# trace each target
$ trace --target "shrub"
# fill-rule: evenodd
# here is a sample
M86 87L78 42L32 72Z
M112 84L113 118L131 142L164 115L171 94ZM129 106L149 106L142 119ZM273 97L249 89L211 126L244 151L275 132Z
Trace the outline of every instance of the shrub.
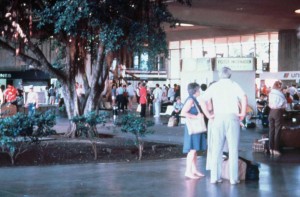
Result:
M148 127L150 127L154 125L154 122L152 121L148 121L144 118L132 113L130 113L125 115L124 115L120 118L121 119L116 121L116 125L121 127L121 131L125 133L130 133L134 135L135 137L135 144L139 150L139 154L138 159L141 160L144 146L144 142L143 142L142 138L149 134L151 134L155 131L151 130L149 130Z
M109 117L109 113L101 111L98 113L94 111L93 111L81 116L76 116L71 119L72 122L76 125L75 134L78 137L84 137L89 139L91 143L94 154L94 158L96 161L97 157L97 153L95 137L99 136L98 135L96 126L99 124L105 125L106 121Z
M1 152L6 153L10 156L11 162L13 165L19 155L27 151L28 147L33 143L39 143L40 139L39 137L44 136L51 133L57 133L51 129L55 124L55 115L51 114L53 112L48 111L43 114L37 114L33 116L28 116L22 113L18 113L13 116L0 119L0 146Z

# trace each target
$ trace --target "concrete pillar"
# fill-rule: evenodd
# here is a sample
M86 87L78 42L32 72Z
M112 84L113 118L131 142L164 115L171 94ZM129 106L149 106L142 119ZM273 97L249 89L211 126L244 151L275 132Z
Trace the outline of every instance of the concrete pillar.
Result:
M299 71L300 69L300 39L297 38L297 31L295 30L280 30L279 32L279 36L278 57L278 71Z

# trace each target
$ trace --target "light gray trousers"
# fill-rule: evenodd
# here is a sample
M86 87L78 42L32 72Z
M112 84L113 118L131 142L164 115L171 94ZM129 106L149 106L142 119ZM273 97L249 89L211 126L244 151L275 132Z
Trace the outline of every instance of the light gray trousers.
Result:
M211 183L221 179L222 169L222 154L225 140L227 140L229 153L229 164L230 182L234 182L238 181L238 152L240 129L240 122L239 117L235 114L224 114L220 115L215 115L214 121L212 125L212 131L211 136L214 142L211 146L212 151L211 160Z

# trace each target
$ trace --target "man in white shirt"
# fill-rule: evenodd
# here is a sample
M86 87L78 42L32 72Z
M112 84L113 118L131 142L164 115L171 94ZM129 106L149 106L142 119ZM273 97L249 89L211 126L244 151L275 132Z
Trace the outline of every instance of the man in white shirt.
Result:
M271 155L279 156L281 154L279 150L280 148L280 133L283 123L283 113L284 113L287 102L286 98L282 91L282 82L280 81L276 81L273 86L272 89L269 94L269 103L270 111L268 119L269 121L269 146Z
M153 98L154 110L154 115L155 113L154 117L158 117L160 116L161 106L162 95L163 93L159 86L159 84L156 84L156 88L154 89L153 94L154 100Z
M30 88L29 92L27 96L27 101L26 99L25 107L28 107L28 115L34 115L36 107L37 109L38 107L38 96L36 92L34 92L33 87L33 85L32 85L28 88Z
M203 93L203 97L200 98L200 103L204 113L209 119L213 119L212 132L212 141L213 139L211 162L211 183L215 183L222 182L221 178L222 170L222 152L225 141L227 141L229 150L229 161L230 183L235 184L239 183L238 176L238 149L240 130L240 121L244 119L246 112L247 102L247 98L246 94L238 84L230 79L231 75L231 68L223 67L219 72L220 80L212 85ZM206 102L213 102L213 113L209 113Z
M128 108L131 112L132 108L133 100L135 93L135 91L131 83L129 82L127 87L126 90L128 94Z

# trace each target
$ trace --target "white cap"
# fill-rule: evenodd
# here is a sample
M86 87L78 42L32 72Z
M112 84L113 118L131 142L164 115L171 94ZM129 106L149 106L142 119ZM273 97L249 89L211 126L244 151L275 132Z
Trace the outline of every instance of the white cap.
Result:
M35 86L31 85L29 87L30 89L34 89L32 88Z

